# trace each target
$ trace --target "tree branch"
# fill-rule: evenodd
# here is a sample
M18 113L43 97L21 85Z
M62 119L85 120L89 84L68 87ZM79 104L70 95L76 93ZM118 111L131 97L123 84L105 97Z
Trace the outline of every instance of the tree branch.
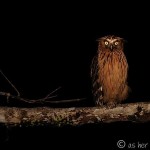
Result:
M0 72L2 75L12 87L16 92L18 97L20 96L20 94L16 87L14 85L6 76L2 71L1 69Z
M53 98L57 96L56 95L52 96L49 95L53 95L51 94L55 92L53 91L52 93L48 94L45 98L35 99L31 99L23 98L19 96L15 96L9 93L5 92L0 92L0 95L3 96L7 97L7 100L9 100L9 98L15 99L21 101L32 104L35 103L33 104L38 103L43 103L58 104L67 103L74 102L78 102L86 99L84 98L75 99L63 100L55 101L51 101L49 100Z
M50 108L46 107L28 108L4 107L0 107L0 123L2 123L8 125L23 125L28 126L47 125L62 126L67 125L74 126L78 126L86 124L95 124L108 123L121 121L138 122L146 122L150 121L150 102L142 102L140 103L132 103L119 105L114 108L99 107L71 108Z
M17 89L12 83L6 76L2 71L1 69L0 72L2 75L13 88L17 93L17 96L11 94L7 92L4 92L0 91L0 95L3 96L5 96L7 99L7 103L9 99L10 98L14 99L28 103L33 103L31 104L36 103L47 103L56 104L65 103L76 102L81 101L87 99L85 98L71 99L67 100L55 101L50 101L50 99L51 99L57 96L58 95L51 95L57 92L61 87L59 87L53 91L49 93L46 97L38 99L32 99L22 98L20 95L19 91Z

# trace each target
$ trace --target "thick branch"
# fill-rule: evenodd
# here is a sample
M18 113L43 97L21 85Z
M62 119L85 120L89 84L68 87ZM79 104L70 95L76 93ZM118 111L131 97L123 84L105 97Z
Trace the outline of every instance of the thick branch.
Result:
M50 108L46 107L28 108L4 107L0 107L0 123L3 123L7 125L25 125L29 126L40 125L47 125L62 126L66 125L77 126L93 123L93 124L102 123L115 122L120 121L141 122L145 122L150 121L150 102L144 102L140 103L136 103L124 104L118 106L114 108L105 108L107 107L100 108L96 107L74 108Z

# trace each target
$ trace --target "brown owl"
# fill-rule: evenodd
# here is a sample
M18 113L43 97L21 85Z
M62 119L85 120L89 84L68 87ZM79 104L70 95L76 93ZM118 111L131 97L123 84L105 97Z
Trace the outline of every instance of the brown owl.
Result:
M124 53L124 39L113 35L109 35L98 39L98 49L97 54L93 59L91 69L92 84L93 88L93 93L95 101L95 104L98 106L105 104L110 105L114 105L121 102L127 98L129 90L129 88L127 84L127 79L128 65L126 57Z

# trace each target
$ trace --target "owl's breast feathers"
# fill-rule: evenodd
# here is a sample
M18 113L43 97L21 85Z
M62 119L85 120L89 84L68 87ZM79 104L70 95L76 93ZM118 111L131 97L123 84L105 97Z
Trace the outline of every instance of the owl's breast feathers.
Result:
M124 51L107 52L109 51L100 51L98 55L93 58L91 69L92 82L93 86L93 95L94 93L96 103L100 103L102 102L106 103L113 102L119 102L125 99L126 99L128 92L127 80L127 76L128 66L126 58L123 52Z

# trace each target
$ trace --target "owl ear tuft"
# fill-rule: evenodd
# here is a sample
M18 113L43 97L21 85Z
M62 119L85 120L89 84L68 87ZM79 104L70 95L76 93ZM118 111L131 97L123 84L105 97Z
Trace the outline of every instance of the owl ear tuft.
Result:
M127 40L123 38L119 37L117 37L118 39L124 43L127 43Z
M98 42L102 39L100 38L96 39L96 41Z
M104 37L100 37L102 38L98 38L96 41L98 42L105 39Z
M121 38L121 39L123 43L127 43L128 41L125 39Z

